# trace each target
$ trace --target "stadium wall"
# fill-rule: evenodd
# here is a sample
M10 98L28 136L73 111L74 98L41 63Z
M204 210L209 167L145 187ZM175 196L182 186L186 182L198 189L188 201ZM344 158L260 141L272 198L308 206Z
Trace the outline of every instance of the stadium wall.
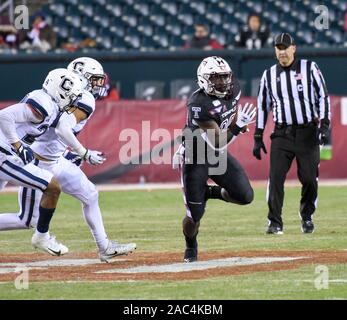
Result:
M115 102L98 102L96 110L93 116L79 136L80 140L91 149L104 151L108 159L105 164L96 167L84 164L83 169L92 180L97 183L179 182L180 178L179 172L171 168L171 158L177 146L174 146L174 141L180 134L186 119L186 107L184 101L176 100L141 101L132 100ZM332 159L327 161L321 161L320 172L320 178L341 179L347 179L347 168L344 164L347 156L347 99L333 95L331 99L332 113L332 138L333 144ZM229 152L239 160L246 170L252 180L267 179L269 167L269 155L265 156L262 161L256 160L252 155L254 126L250 132L239 137L229 148ZM269 153L270 149L269 136L273 127L270 119L264 136L265 143ZM296 166L294 162L288 177L296 179ZM241 102L255 102L255 98L242 98ZM0 108L5 107L9 103L0 103Z
M76 54L58 54L54 53L40 54L36 53L24 54L0 55L0 101L21 99L26 93L39 87L48 72L54 68L66 66L73 59L82 55L94 57L102 62L105 70L110 76L112 80L120 84L121 98L132 99L135 95L135 83L139 81L155 80L164 82L164 97L169 98L170 82L175 79L195 79L197 67L202 59L208 55L219 55L225 58L231 65L237 77L243 80L244 86L243 95L255 94L252 88L252 81L260 78L264 70L275 63L273 49L250 50L240 49L234 50L226 50L208 51L194 50L143 52L110 53L92 53L84 52ZM347 88L345 84L345 74L336 70L347 70L347 48L338 48L330 49L298 48L298 56L307 58L316 61L319 65L325 77L330 94L341 95L347 95Z

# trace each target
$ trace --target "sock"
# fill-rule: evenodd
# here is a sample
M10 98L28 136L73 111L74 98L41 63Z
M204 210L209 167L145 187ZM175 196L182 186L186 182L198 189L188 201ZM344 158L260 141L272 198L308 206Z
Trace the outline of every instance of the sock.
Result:
M185 235L186 247L189 248L197 248L197 236L192 237L194 238L190 238L186 236Z
M211 199L219 199L225 201L227 201L223 198L222 193L222 188L219 186L211 186L207 185L206 188L206 200Z
M108 245L109 241L104 226L103 222L100 208L97 201L91 201L87 204L83 203L83 211L84 217L91 231L93 237L100 252L101 251L105 251Z
M47 233L49 229L49 225L54 213L55 209L56 208L43 208L41 205L39 208L39 217L37 225L37 231L40 233Z

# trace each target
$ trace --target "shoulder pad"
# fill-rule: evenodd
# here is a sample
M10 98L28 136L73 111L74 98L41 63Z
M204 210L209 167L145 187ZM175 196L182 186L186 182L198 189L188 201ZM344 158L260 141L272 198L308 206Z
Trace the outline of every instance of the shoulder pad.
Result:
M42 90L37 90L30 92L23 100L23 102L28 104L37 112L44 118L45 118L53 113L54 107L54 102L48 94L47 94Z
M93 95L89 92L85 90L82 95L81 99L77 102L76 106L87 113L88 117L94 112L95 108L95 99Z

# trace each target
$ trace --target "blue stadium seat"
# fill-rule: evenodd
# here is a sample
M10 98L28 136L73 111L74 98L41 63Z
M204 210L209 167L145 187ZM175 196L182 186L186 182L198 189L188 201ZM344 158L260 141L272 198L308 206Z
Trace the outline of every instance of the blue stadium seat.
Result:
M66 16L69 15L81 15L81 11L79 10L77 6L71 5L67 7L65 14Z
M155 41L163 48L167 48L169 45L169 37L166 30L162 27L157 27L154 35L153 38L154 42Z
M74 28L69 31L69 35L68 38L69 42L74 43L78 43L86 38L88 38L79 30L81 29L76 29Z
M75 28L80 28L81 24L81 20L82 20L80 15L67 15L65 19L65 20L67 23Z
M141 46L140 50L145 51L152 51L158 49L159 47L158 43L154 41L152 37L143 37L141 42Z
M69 27L68 29L67 25L62 25L58 26L54 26L53 29L55 33L60 37L58 38L67 39L69 35Z
M144 35L148 37L152 36L154 31L154 26L152 22L146 17L144 18L142 18L138 24L138 25L137 29Z
M337 29L333 29L331 28L325 32L325 35L332 40L333 44L338 45L339 45L343 44L344 34L344 33Z
M218 3L218 6L226 13L230 15L232 15L238 10L237 7L237 3L232 2L228 1L222 1Z
M174 18L170 20L166 23L165 28L167 31L173 35L177 36L181 36L182 34L183 29L181 24L177 19L173 17Z
M150 17L149 17L152 22L156 25L160 26L164 26L166 22L166 18L164 14L160 13L154 13L156 14L151 14Z
M85 36L87 38L93 38L97 37L99 29L94 25L86 24L88 25L84 25L81 27L81 31Z
M248 7L250 11L255 12L259 14L263 11L263 1L261 0L251 0L253 1L248 1L245 3L247 7Z
M185 43L185 41L181 38L183 37L176 36L172 36L170 40L169 47L170 50L173 50L182 49Z
M54 3L50 5L49 4L49 8L50 12L55 14L59 16L64 16L66 12L66 8L64 4L58 3Z
M106 49L108 50L112 48L112 37L105 35L98 35L95 39L96 42L98 47L102 49Z
M225 31L228 32L232 32L230 33L235 34L239 33L240 29L241 28L239 23L237 19L230 15L226 15L225 14L223 23L222 25Z
M109 32L110 32L114 35L118 36L119 37L123 37L125 36L127 27L121 20L117 19L112 19L110 20L114 23L111 23L109 29L108 27Z
M178 4L176 2L172 1L163 1L161 5L161 7L164 11L173 16L177 15L178 11Z
M92 4L80 4L79 3L78 8L82 15L92 17L94 13L94 9Z
M209 9L206 15L206 18L212 22L214 24L218 25L222 23L223 13L223 12L220 8L216 7Z
M113 19L108 16L100 15L98 14L93 16L93 20L95 24L96 25L105 28L111 26Z
M137 49L139 49L141 45L141 37L139 32L134 28L129 28L127 31L127 33L124 39L127 44L132 48Z
M183 24L190 25L190 26L194 24L194 15L191 13L180 13L179 15L178 13L178 18Z
M205 2L197 0L194 0L190 2L190 7L199 14L201 15L205 15L207 12L207 4Z
M79 1L77 0L63 0L64 3L70 5L74 5L74 6L78 5Z
M147 16L151 13L151 7L148 1L137 1L134 5L133 7L138 13L142 15Z
M105 8L111 14L116 17L121 17L123 8L119 3L114 3L116 4L107 4Z

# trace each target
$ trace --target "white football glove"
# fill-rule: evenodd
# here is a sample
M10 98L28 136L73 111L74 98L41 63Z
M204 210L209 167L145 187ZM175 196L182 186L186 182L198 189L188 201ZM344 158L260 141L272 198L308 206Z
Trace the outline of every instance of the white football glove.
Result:
M256 121L255 119L256 113L256 107L253 106L253 104L248 103L244 103L246 104L242 107L243 106L239 105L236 124L239 128L242 128Z
M182 166L184 159L184 153L185 149L183 145L181 144L180 144L173 157L172 162L172 168L174 169L178 169Z
M103 163L106 159L105 155L101 152L87 149L87 150L83 158L86 162L92 165L99 165Z

